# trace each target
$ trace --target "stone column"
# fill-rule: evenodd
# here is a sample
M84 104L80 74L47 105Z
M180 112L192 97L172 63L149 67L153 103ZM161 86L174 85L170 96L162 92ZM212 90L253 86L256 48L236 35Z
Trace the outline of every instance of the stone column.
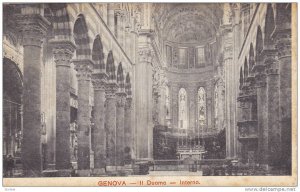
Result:
M210 80L209 82L208 80L206 87L206 100L207 110L206 108L207 112L207 125L208 131L211 131L213 127L212 128L213 124L213 97L212 99L213 95L212 92L213 88L211 87L213 87Z
M258 153L260 160L259 160L261 165L263 165L267 166L268 162L268 137L269 139L268 132L268 110L266 82L265 66L260 63L262 62L258 62L254 67L255 75L255 79L257 94L257 109L258 131Z
M50 24L45 18L40 15L18 15L17 19L20 30L23 36L22 42L24 50L23 59L24 57L24 65L23 84L24 88L23 97L23 126L22 155L22 162L25 175L33 177L40 176L42 169L41 133L41 76L42 56L41 52L42 48L42 44L47 31L47 29Z
M92 79L94 88L94 117L95 121L93 138L94 144L94 174L102 174L105 172L106 160L106 143L105 122L105 95L106 81L107 77L106 73L102 73L98 72L100 73L95 73L92 75Z
M235 108L234 106L236 102L236 96L235 92L236 86L235 88L236 79L233 78L234 73L233 56L234 51L233 50L233 36L232 25L229 18L227 18L225 23L221 27L221 35L223 40L224 46L224 62L225 84L225 116L226 122L225 120L226 128L226 157L231 158L236 157L237 147L237 128L235 118ZM231 14L226 14L226 17Z
M178 122L178 106L179 108L178 102L179 86L176 84L172 84L171 87L170 91L171 99L171 105L172 111L171 109L172 115L172 126L173 128L177 128L179 127Z
M117 166L123 166L124 164L124 151L125 147L124 142L125 136L124 132L125 116L125 111L126 93L124 92L117 92L117 118L116 137L116 144Z
M53 40L49 42L53 48L53 54L56 65L56 169L69 169L71 164L70 156L71 158L70 149L70 74L70 61L73 55L74 49L75 51L75 46L72 42L68 41L60 40Z
M282 148L282 166L286 166L289 172L291 171L290 166L291 168L291 128L292 124L291 119L291 114L292 110L291 109L292 105L291 100L292 102L291 87L292 71L291 64L291 34L290 23L285 23L287 24L277 27L273 35L276 42L276 46L278 50L279 72L279 85L280 89L279 96L279 102L280 124L281 128Z
M268 129L269 127L268 136L268 140L269 146L268 144L269 150L268 148L269 156L269 165L275 165L280 163L281 149L281 131L279 123L279 74L278 65L277 50L271 49L266 49L261 53L264 59L264 63L266 67L266 71L267 77L266 76L267 86L267 96L268 114L267 112L268 118Z
M78 85L78 130L79 128L78 135L78 168L84 175L88 174L88 170L90 169L90 134L89 136L91 123L90 119L91 117L90 105L89 107L90 88L91 78L93 67L93 62L88 59L81 59L79 60L73 60L77 71Z
M197 100L196 102L197 95L196 86L194 85L190 86L192 87L188 87L188 96L189 104L188 102L189 118L189 129L192 131L198 131L197 122L196 124L197 110L196 112L197 104Z
M136 137L137 143L136 142L137 151L136 158L151 158L151 154L152 146L151 147L152 139L151 134L153 129L152 116L152 105L149 103L152 103L152 61L152 56L153 58L152 51L147 47L140 47L138 53L139 60L135 67L136 67L135 73L137 81L135 81L136 84L135 89L136 95L135 93L136 101L136 125L137 133Z
M132 103L132 98L128 97L127 96L125 105L124 126L124 134L125 138L124 141L125 151L125 155L129 155L128 159L124 158L127 160L131 160L133 157L133 139L134 139L133 137L131 121ZM127 154L127 149L128 151L129 154ZM129 164L129 162L126 163Z
M159 90L158 105L159 103L158 114L159 124L162 125L166 125L165 121L166 119L166 100L165 85L161 85L158 90Z
M107 170L114 167L111 166L116 166L116 118L117 114L116 107L117 103L116 102L116 92L118 88L118 85L114 82L112 82L107 84L106 89L106 105L107 103L106 110L106 118L107 144L107 158L106 165L110 167L107 168Z

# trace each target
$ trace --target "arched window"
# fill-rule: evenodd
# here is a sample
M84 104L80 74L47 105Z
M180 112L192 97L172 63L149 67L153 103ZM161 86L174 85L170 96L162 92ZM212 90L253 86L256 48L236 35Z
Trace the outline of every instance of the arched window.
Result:
M205 89L202 87L200 87L198 91L198 117L199 125L206 125L206 96Z
M170 112L171 114L170 107L170 99L169 88L167 85L165 88L165 98L166 112L166 119L170 119Z
M187 129L187 94L185 89L183 88L182 87L179 91L178 99L179 103L179 119L178 117L179 121L179 128L182 129Z

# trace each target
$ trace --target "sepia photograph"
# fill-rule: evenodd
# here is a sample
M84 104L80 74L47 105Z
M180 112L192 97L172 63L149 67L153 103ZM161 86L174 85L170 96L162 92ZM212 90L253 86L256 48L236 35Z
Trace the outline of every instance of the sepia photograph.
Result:
M2 56L3 60L2 69L2 166L3 186L216 186L297 186L297 145L297 3L218 3L126 2L28 3L2 3Z

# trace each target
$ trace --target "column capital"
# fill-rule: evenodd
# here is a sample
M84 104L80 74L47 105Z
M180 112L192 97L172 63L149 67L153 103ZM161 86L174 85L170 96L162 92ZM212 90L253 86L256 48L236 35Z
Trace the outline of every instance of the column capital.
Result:
M95 91L104 91L106 90L107 78L107 74L105 73L96 73L92 74L92 81L94 88Z
M106 93L106 98L115 98L117 90L118 90L118 84L115 82L111 82L107 83L105 91Z
M222 36L223 35L233 32L232 31L232 24L230 23L226 24L224 24L220 26Z
M261 54L263 58L263 62L265 66L266 74L268 75L270 75L275 74L273 75L279 74L278 63L278 51L274 49L264 49Z
M138 49L139 61L140 62L152 63L153 58L154 54L153 50L151 48L147 47L142 47L144 48L140 48Z
M59 66L70 67L70 60L72 59L74 51L75 51L76 47L74 43L68 40L59 40L53 39L49 41L49 42L53 49L53 53L54 59L55 62L57 67Z
M126 99L125 108L127 109L131 109L132 105L132 98L131 97L127 97Z
M77 72L77 76L78 80L90 80L92 74L93 68L94 65L92 61L88 59L76 59L71 61L75 64L75 69Z
M272 35L272 36L275 40L276 44L275 47L277 48L278 52L278 56L279 58L284 57L291 56L291 32L290 25L288 28L285 24L283 27L280 27L276 28Z
M115 15L118 17L124 17L125 15L125 11L121 9L116 9L118 10L114 10Z
M51 23L44 17L39 14L27 15L18 14L16 17L17 23L19 30L23 36L22 42L23 46L36 46L41 47L44 38L49 28Z
M265 87L266 85L266 74L264 73L256 73L255 77L255 81L256 87L260 88L261 87Z
M118 92L116 93L117 97L117 107L125 107L126 101L126 93L124 92Z

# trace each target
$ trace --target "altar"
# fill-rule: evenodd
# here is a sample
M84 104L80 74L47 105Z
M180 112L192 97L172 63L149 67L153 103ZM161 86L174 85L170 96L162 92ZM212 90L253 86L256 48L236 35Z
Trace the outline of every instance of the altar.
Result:
M204 146L200 146L198 145L196 146L191 147L187 146L179 146L177 149L177 154L179 155L179 159L182 160L186 159L187 158L191 158L195 160L199 160L203 159L203 156L206 152Z

